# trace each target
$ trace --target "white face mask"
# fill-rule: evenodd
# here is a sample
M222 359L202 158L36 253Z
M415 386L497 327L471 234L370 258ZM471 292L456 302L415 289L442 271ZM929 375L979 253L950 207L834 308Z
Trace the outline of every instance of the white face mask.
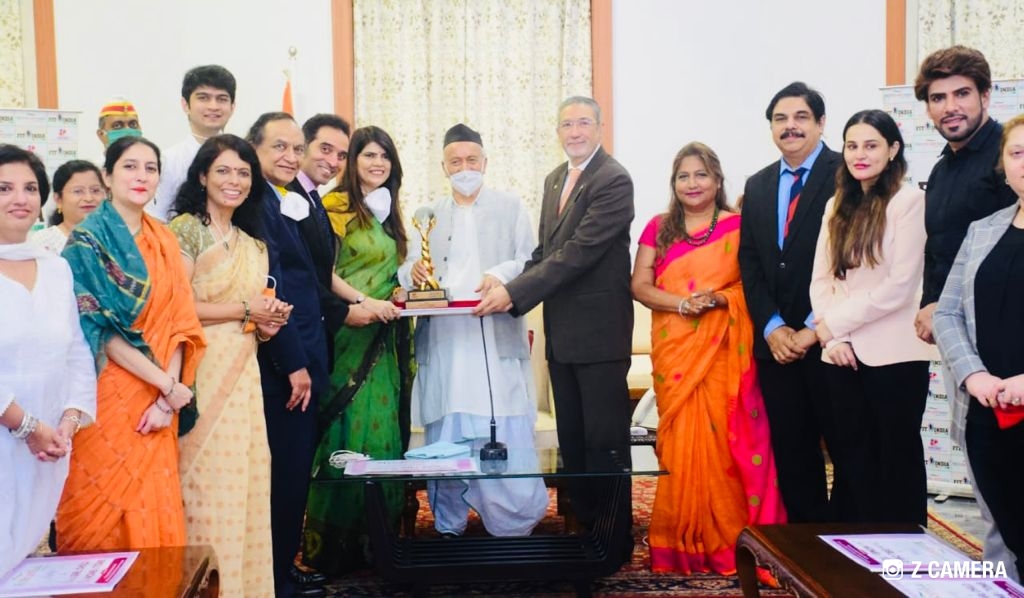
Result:
M382 223L387 219L391 211L391 195L389 189L385 187L379 187L365 196L364 201L367 206L377 220Z
M483 179L483 172L467 169L450 175L450 183L453 189L462 196L471 196L482 187Z
M281 200L281 213L286 216L296 221L300 221L309 216L310 205L308 201L297 193L289 191Z

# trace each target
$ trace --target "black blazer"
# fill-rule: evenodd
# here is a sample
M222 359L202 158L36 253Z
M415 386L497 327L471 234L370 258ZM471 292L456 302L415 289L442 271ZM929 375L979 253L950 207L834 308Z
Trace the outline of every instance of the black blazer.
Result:
M342 327L349 310L349 304L331 291L332 276L334 272L336 254L338 243L333 231L325 237L314 212L319 212L325 221L329 222L327 213L321 201L314 201L296 178L287 186L287 190L296 192L307 199L311 206L310 217L297 223L303 239L312 257L319 284L319 294L322 314L327 328L328 343L333 345L335 335Z
M264 190L263 207L263 225L269 254L270 274L277 282L276 293L280 299L295 306L288 322L270 341L260 345L258 351L264 394L290 394L291 388L287 375L305 367L312 379L314 397L328 390L327 344L321 316L317 277L310 252L303 241L298 223L280 213L281 202L273 188L268 184Z
M785 323L796 330L804 328L804 321L811 310L809 288L817 239L826 202L834 195L836 172L842 165L841 155L825 146L810 171L782 249L777 244L778 217L777 208L780 167L777 160L749 178L745 185L738 256L746 301L754 326L754 356L763 359L773 359L763 333L773 314L779 313Z
M630 225L634 215L633 183L627 171L600 147L591 161L581 174L562 214L558 214L558 205L568 170L568 162L559 166L546 177L539 227L538 244L521 275L505 286L513 301L513 315L525 314L543 300L547 358L563 363L592 363L629 359L632 351L633 307L630 285Z

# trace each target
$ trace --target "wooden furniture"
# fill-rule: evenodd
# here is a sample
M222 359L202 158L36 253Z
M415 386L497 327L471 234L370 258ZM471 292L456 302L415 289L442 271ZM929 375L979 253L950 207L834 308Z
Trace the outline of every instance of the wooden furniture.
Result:
M750 526L742 531L737 542L736 551L737 571L744 597L749 598L760 596L755 567L763 567L773 574L782 587L801 597L866 596L877 598L904 595L890 585L877 573L873 573L824 543L818 535L830 534L924 533L920 527L908 524L789 524Z
M218 560L211 546L184 546L140 549L138 558L112 592L68 595L83 598L94 598L98 596L116 598L217 598L220 593Z

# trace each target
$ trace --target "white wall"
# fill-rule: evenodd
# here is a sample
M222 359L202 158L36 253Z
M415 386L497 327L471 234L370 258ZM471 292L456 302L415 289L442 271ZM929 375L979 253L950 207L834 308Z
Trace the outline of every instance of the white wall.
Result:
M799 78L825 94L828 118L826 140L834 149L840 145L842 124L855 110L882 105L878 88L884 83L885 19L883 0L848 3L790 0L765 3L737 0L703 3L668 0L615 0L613 7L613 67L616 157L631 171L636 187L637 217L634 226L634 240L649 218L667 206L669 170L674 153L689 140L703 140L720 154L727 177L727 192L735 199L747 176L778 157L763 112L774 91ZM279 109L289 45L299 49L294 71L297 115L300 120L314 113L334 109L329 0L177 0L139 0L129 3L106 0L54 0L60 108L84 111L81 156L99 157L101 147L90 130L102 103L115 94L127 96L139 109L145 135L165 147L187 136L187 124L179 106L181 78L188 67L217 62L232 71L238 80L236 112L227 130L242 135L261 112Z
M716 151L723 164L730 201L741 194L746 178L780 156L772 141L764 112L773 94L793 80L802 80L823 94L826 104L826 143L835 150L841 146L842 125L855 111L881 105L880 87L884 85L885 29L884 1L830 2L807 0L684 2L673 0L618 0L613 3L613 63L615 156L632 174L636 192L636 219L633 226L634 244L647 221L668 206L670 170L675 153L689 141L700 140Z
M187 120L180 107L180 89L184 72L199 64L220 64L232 72L237 79L236 110L226 130L242 136L260 113L280 109L290 45L298 50L293 72L296 113L300 121L318 111L334 111L330 11L329 0L134 0L130 2L107 0L54 0L60 108L83 111L82 141L78 152L86 159L100 156L103 148L93 133L100 106L112 96L123 95L137 106L144 134L162 147L173 145L188 135Z

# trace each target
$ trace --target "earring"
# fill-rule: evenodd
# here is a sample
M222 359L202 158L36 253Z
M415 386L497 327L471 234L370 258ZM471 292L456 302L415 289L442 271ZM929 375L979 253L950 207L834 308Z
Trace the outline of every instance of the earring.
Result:
M57 206L56 210L57 214L62 214L62 208L59 206Z
M206 189L205 185L201 185L201 191L202 193L206 193Z

